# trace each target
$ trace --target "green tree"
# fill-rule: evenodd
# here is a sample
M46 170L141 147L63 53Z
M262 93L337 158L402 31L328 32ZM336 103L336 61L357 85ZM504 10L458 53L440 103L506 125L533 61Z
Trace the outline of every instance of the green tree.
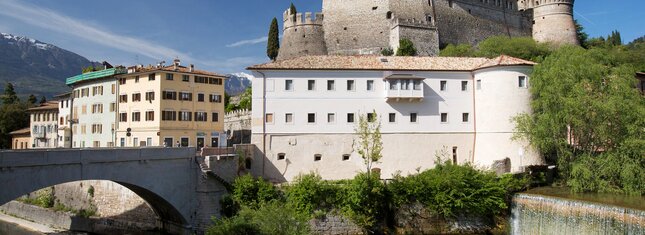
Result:
M1 105L0 110L0 148L4 149L11 148L11 137L9 134L10 132L18 130L22 128L29 127L29 114L25 111L28 107L27 105L21 102L16 103Z
M379 161L382 157L381 150L383 145L380 132L381 124L375 111L374 111L368 115L359 115L359 120L355 128L355 132L358 136L358 143L355 143L354 148L362 158L366 167L367 173L370 176L373 164Z
M456 45L450 44L447 46L442 50L440 52L439 56L446 57L471 57L475 56L475 51L470 44L462 44Z
M39 103L39 104L43 104L47 102L47 100L45 96L41 96Z
M538 43L532 38L528 37L518 37L510 38L506 36L494 36L486 39L479 44L479 50L474 54L477 56L492 58L502 55L506 55L531 61L540 62L545 57L550 54L551 51L548 44Z
M563 47L552 54L534 68L530 90L533 98L531 104L533 115L524 114L515 118L517 125L517 132L543 153L556 159L560 170L570 186L576 191L618 191L633 194L644 194L645 190L642 184L632 184L645 178L645 158L645 148L633 146L645 146L645 118L645 101L635 88L634 67L620 60L621 54L613 48L597 48L588 50L578 47Z
M32 105L35 105L37 101L36 95L35 97L33 94L31 94L28 99L28 103Z
M390 56L394 55L394 53L393 49L388 47L389 48L384 48L381 52L382 55L385 56Z
M240 95L239 107L240 109L251 110L252 108L252 87L248 87L245 91L245 92Z
M14 104L18 102L19 102L19 98L17 96L14 87L15 86L11 83L6 83L4 93L2 98L4 106L5 105Z
M399 48L397 49L396 56L416 56L417 54L416 48L411 40L404 38L405 39L400 39L399 44Z
M576 20L574 20L575 25L576 29L577 38L581 46L585 48L589 48L588 47L587 41L589 36L585 31L584 33L584 27Z
M279 32L277 19L274 17L271 22L270 28L268 36L267 47L267 55L270 59L274 61L277 59L279 52Z

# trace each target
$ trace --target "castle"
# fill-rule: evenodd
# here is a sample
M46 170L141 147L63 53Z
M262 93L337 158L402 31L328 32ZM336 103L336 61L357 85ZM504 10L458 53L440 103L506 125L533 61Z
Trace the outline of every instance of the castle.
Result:
M488 37L498 35L506 35L511 37L532 36L537 42L550 42L556 44L578 44L572 12L575 0L350 0L323 0L322 13L293 13L288 9L283 14L283 38L278 59L287 59L305 55L339 55L380 54L383 49L390 48L396 51L400 39L410 39L414 44L420 56L433 56L438 54L440 49L449 44L467 44L476 45Z

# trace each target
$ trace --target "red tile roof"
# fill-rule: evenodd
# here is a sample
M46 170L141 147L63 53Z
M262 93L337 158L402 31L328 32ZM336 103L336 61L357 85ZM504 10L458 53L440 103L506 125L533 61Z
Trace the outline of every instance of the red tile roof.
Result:
M29 111L36 111L53 110L57 110L59 102L57 101L49 101L39 106L27 109Z

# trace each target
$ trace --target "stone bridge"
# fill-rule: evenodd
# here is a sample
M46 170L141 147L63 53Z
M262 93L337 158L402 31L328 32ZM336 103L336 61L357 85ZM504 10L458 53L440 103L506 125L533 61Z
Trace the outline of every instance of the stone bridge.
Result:
M115 148L111 149L59 149L18 151L0 151L0 206L28 193L47 187L63 183L85 180L109 180L122 185L137 194L150 205L159 218L159 226L169 233L178 234L188 234L203 231L211 216L219 214L219 198L226 193L222 184L207 177L196 160L194 148Z

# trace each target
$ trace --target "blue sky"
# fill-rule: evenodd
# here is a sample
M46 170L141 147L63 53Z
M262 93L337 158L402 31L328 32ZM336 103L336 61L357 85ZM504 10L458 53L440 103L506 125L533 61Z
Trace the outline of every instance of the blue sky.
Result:
M26 36L59 46L95 61L107 60L113 64L131 65L136 64L154 64L163 60L168 62L178 56L184 64L193 63L199 68L222 73L243 72L245 67L254 64L266 62L265 42L270 20L276 16L280 22L282 13L292 1L288 0L186 0L182 1L164 0L114 0L106 1L84 0L0 0L0 32ZM613 30L619 30L625 43L645 34L645 20L642 15L645 4L644 0L577 0L575 8L575 16L591 36L605 36ZM293 0L299 12L312 11L321 11L321 0Z

